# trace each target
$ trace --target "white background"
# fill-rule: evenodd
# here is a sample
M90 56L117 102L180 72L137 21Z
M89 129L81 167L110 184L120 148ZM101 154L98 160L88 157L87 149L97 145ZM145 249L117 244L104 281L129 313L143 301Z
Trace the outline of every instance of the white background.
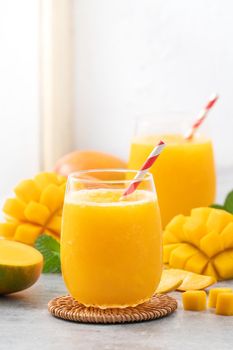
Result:
M39 113L38 108L39 104L38 73L38 23L39 13L37 1L27 0L0 0L0 160L1 164L0 177L0 196L6 195L12 187L16 185L20 179L32 176L39 169Z
M130 139L132 132L132 117L136 114L150 113L156 111L190 111L197 113L212 93L216 91L220 94L220 100L209 117L211 124L218 166L223 167L233 164L233 6L233 2L229 0L197 0L193 1L181 0L97 0L75 0L76 64L76 145L80 148L93 148L116 153L126 158L128 153Z
M150 113L154 111L179 110L198 111L211 93L215 91L219 92L220 99L210 118L216 150L218 168L223 168L233 166L233 42L233 2L229 0L110 0L71 0L74 7L75 53L76 68L75 79L76 116L76 146L83 149L90 148L116 153L127 159L130 138L132 134L132 119L135 114ZM22 178L32 176L39 168L39 74L38 70L39 56L38 24L39 12L39 0L0 0L0 157L1 161L0 182L0 196L5 194Z

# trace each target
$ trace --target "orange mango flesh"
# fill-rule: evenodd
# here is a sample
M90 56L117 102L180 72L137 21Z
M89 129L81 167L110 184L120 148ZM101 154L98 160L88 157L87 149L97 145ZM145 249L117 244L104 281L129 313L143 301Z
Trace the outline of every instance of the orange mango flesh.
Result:
M208 206L214 202L215 194L215 175L213 151L211 141L203 137L196 137L191 141L186 141L182 135L177 134L166 134L162 135L152 135L136 137L132 141L128 166L129 169L139 169L154 147L161 138L167 144L162 153L150 170L154 177L162 218L163 228L176 214L181 214L188 215L193 207Z
M197 273L211 276L215 279L221 280L233 278L233 215L222 210L211 208L198 208L192 210L190 216L179 215L172 219L166 227L163 236L164 263L172 268L183 269Z
M7 294L17 292L27 288L34 284L39 277L42 269L43 262L43 258L40 252L33 248L24 244L17 242L6 240L0 240L0 274L1 278L0 289L0 294Z
M19 183L14 190L16 197L7 199L3 207L3 211L5 215L5 222L0 223L0 236L30 245L33 245L35 241L40 234L45 233L50 235L58 241L60 237L62 208L64 200L64 194L66 182L65 178L53 173L40 173L35 176L34 179L24 180Z
M184 310L197 311L202 311L206 309L206 292L204 291L187 291L183 293L182 294L182 298L183 306Z
M156 293L161 294L167 293L175 290L181 285L183 280L182 279L181 277L177 275L173 275L169 273L169 270L163 270L161 278L159 285L156 290Z
M219 295L219 294L224 293L231 293L233 292L231 288L212 288L211 290L210 288L209 294L208 305L210 308L214 308L216 307L217 299Z
M178 280L182 280L182 282L177 288L177 290L182 291L195 290L199 290L208 288L208 287L216 282L214 278L210 276L206 276L195 273L180 269L168 269L163 271L165 272L166 271L166 276L172 278L172 277L177 279Z
M217 298L216 309L216 314L220 315L229 316L233 316L233 293L231 292L229 293L220 293Z

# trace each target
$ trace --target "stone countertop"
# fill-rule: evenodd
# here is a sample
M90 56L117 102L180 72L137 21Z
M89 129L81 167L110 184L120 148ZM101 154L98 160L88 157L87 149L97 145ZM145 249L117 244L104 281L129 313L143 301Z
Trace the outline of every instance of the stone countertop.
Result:
M80 324L56 319L47 312L47 302L54 297L67 293L61 276L56 274L41 275L40 280L32 287L25 291L0 298L0 350L69 350L136 350L159 350L192 349L233 350L233 317L217 316L210 310L199 312L183 311L181 304L181 293L170 293L179 300L179 308L175 313L163 319L140 323L119 325L100 325ZM221 286L233 286L233 281L220 283Z

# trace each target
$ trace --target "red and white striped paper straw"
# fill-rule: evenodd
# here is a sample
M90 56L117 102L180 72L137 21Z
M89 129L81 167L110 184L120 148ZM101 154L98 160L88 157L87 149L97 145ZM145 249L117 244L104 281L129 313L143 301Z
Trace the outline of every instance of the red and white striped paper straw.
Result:
M193 137L196 131L200 126L206 118L209 112L212 108L218 99L220 97L216 94L214 94L209 100L207 104L200 112L196 120L189 131L188 132L186 136L185 134L185 139L187 140L191 140Z
M121 200L125 198L127 196L135 191L143 179L145 175L154 163L161 153L165 146L165 143L161 140L157 145L152 151L145 162L132 181L128 187L124 192L121 198Z

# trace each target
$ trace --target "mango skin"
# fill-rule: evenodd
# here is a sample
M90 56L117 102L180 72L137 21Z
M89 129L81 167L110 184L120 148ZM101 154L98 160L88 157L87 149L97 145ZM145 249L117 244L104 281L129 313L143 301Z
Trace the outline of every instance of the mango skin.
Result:
M8 294L20 291L25 289L29 287L35 283L39 277L41 273L43 265L43 257L41 253L34 248L24 244L10 240L1 239L0 242L0 295Z
M39 278L42 271L43 264L43 260L36 265L28 266L14 266L0 265L0 295L4 295L13 293L21 291L26 289L33 285Z
M117 157L110 154L96 151L86 150L81 151L75 151L64 156L58 160L55 166L55 172L63 176L67 177L70 173L84 170L99 169L126 169L128 165L124 161ZM103 172L89 175L102 180L122 180L123 173L119 172L107 173Z

